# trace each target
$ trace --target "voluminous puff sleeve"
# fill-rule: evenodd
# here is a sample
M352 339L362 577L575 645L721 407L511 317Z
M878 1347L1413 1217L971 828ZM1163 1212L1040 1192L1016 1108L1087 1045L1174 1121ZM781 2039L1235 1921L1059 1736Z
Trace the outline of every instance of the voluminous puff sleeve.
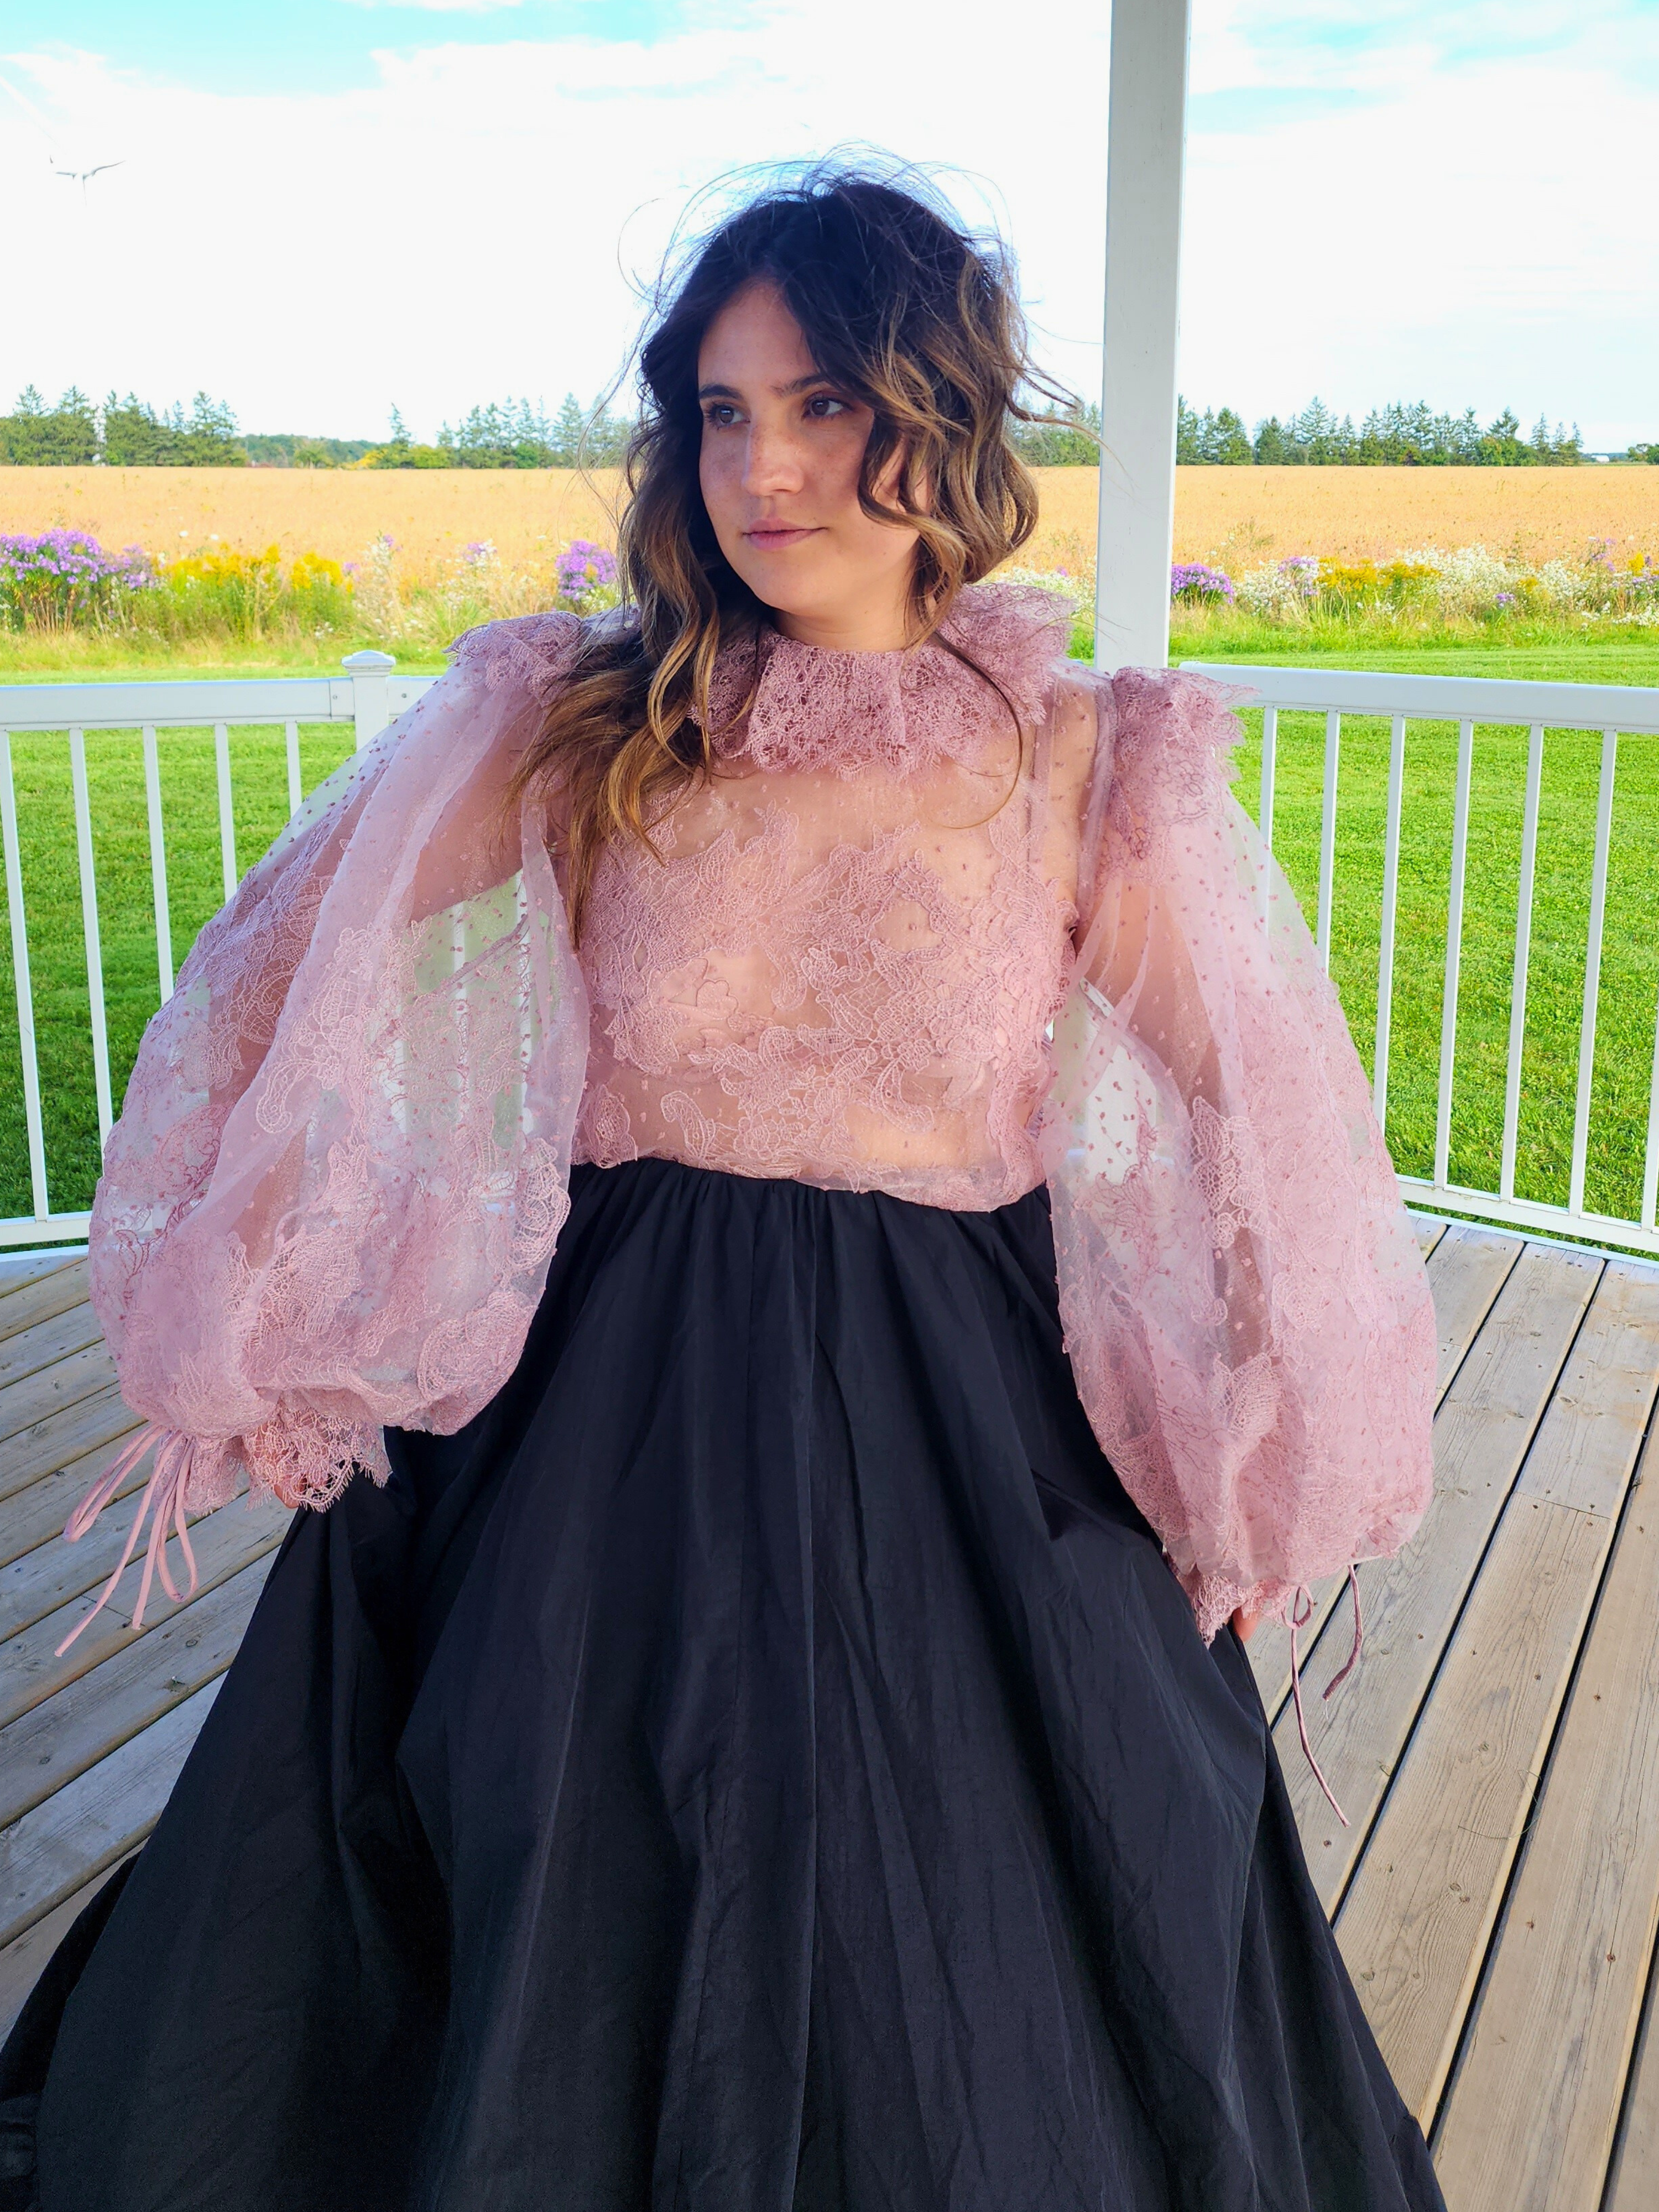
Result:
M1079 1393L1102 1446L1163 1542L1209 1639L1237 1606L1287 1619L1311 1580L1399 1548L1429 1502L1435 1329L1426 1276L1340 1006L1286 881L1229 788L1237 726L1217 686L1182 674L1128 671L1096 683L1099 731L1085 822L1074 975L1054 1032L1056 1077L1040 1129L1053 1201L1062 1318Z
M247 1484L292 1504L326 1505L357 1467L384 1479L383 1424L452 1432L489 1401L516 1362L568 1203L565 1183L586 1055L586 1006L540 820L505 803L507 773L577 643L574 617L495 625L461 641L458 664L380 738L321 787L195 944L171 998L149 1024L105 1161L89 1231L92 1297L130 1407L150 1425L112 1474L118 1482L147 1445L158 1452L145 1506L153 1515L149 1563L167 1582L165 1533ZM82 1534L116 1484L106 1474L67 1532Z

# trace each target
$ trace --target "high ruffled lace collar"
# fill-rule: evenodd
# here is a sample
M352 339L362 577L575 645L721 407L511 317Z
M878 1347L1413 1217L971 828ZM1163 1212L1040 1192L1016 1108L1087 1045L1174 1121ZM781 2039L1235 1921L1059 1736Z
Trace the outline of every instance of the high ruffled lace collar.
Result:
M1006 724L1001 706L979 675L933 641L918 647L882 652L838 652L789 638L769 626L720 647L711 678L710 706L717 749L724 757L747 758L763 769L829 769L849 774L876 762L900 770L941 758L963 758L982 743L988 728ZM943 635L995 678L1030 721L1045 710L1055 664L1066 655L1072 616L1070 604L1037 587L989 584L963 588L942 628ZM752 689L755 697L747 714L738 718Z

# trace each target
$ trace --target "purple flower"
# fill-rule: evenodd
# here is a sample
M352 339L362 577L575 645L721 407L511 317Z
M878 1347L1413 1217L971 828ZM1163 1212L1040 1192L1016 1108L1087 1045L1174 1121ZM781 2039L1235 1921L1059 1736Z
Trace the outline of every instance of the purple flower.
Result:
M1235 598L1235 586L1231 578L1223 572L1202 563L1174 563L1170 572L1170 599L1218 600L1231 604Z
M1513 607L1518 603L1516 595L1510 592L1504 592L1497 594L1495 599L1495 605L1504 608Z
M581 599L595 591L614 584L617 572L616 557L606 547L578 538L556 559L556 568L558 592L564 597Z
M0 619L15 626L64 627L99 619L115 611L125 595L155 587L158 581L150 557L140 548L130 546L118 553L107 552L85 532L59 528L33 537L19 534L0 535Z

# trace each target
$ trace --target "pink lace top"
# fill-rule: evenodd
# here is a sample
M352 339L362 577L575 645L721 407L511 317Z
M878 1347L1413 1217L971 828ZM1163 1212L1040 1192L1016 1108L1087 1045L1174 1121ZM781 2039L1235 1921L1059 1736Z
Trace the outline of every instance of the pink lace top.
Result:
M529 814L505 821L506 772L569 666L580 629L562 614L495 623L461 640L452 672L314 797L200 939L145 1037L94 1208L93 1290L129 1402L159 1434L149 1565L166 1575L165 1529L248 1480L293 1503L325 1505L356 1466L383 1475L382 1425L453 1431L490 1399L516 1361L565 1212L568 1164L650 1156L967 1209L997 1207L1047 1180L1053 1197L1062 1314L1080 1395L1103 1445L1164 1541L1207 1637L1241 1601L1284 1614L1309 1579L1398 1546L1426 1505L1434 1332L1425 1279L1340 1012L1285 882L1227 788L1234 723L1213 686L1167 672L1101 677L1065 662L1066 612L1045 594L982 586L961 595L939 644L896 653L834 653L766 632L722 648L713 698L719 770L656 825L657 854L619 845L601 863L580 960L569 950L557 869Z

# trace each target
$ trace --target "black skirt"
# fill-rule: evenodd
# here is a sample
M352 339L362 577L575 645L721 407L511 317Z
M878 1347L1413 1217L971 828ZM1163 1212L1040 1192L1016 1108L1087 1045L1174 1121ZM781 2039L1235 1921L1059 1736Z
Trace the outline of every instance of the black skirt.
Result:
M1063 1354L1045 1195L972 1214L649 1161L574 1176L573 1212L516 1375L458 1437L390 1436L391 1484L356 1483L327 1515L299 1515L166 1814L118 1892L102 1895L54 1961L4 2054L16 2153L36 2094L41 2212L1441 2212L1428 2155L1365 2024L1308 1876L1253 1675L1231 1630L1206 1650L1158 1545L1095 1444Z

